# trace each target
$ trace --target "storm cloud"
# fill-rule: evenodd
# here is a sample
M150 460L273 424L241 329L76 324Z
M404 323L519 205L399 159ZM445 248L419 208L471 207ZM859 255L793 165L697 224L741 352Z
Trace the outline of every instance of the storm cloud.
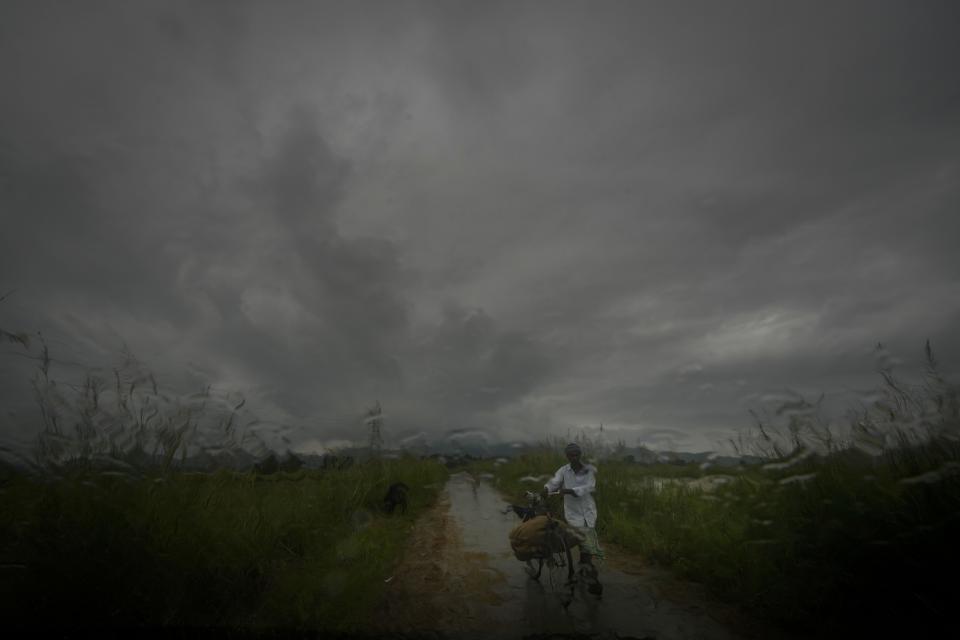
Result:
M365 437L361 415L378 400L385 409L387 443L473 429L495 440L535 440L600 423L624 440L671 448L714 448L751 420L748 409L786 388L811 396L857 392L876 383L871 350L881 341L908 367L918 365L928 337L948 374L960 363L960 265L955 246L960 233L960 85L956 6L948 2L542 3L449 2L283 3L102 2L90 4L6 1L0 9L0 296L0 328L43 333L60 374L68 379L88 367L109 367L124 344L170 388L186 392L201 385L242 393L261 416L289 427L293 445L308 449ZM12 343L0 355L4 433L23 438L37 430L28 379L34 364Z

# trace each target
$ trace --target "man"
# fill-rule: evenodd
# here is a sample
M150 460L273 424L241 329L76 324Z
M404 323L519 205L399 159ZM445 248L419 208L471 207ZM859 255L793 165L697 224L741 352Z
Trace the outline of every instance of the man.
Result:
M547 482L544 487L547 493L559 491L563 495L564 519L584 537L586 542L580 545L580 554L581 571L591 579L590 592L598 593L601 588L597 579L597 572L592 563L592 555L601 555L595 530L597 514L596 504L592 494L596 487L596 468L592 465L582 463L582 449L577 443L569 443L564 450L569 463L557 470L552 479Z

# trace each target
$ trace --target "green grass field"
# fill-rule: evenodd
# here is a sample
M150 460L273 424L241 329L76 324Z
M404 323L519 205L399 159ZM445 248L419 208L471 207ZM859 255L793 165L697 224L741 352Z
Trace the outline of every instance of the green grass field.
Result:
M6 627L81 626L217 627L233 629L360 630L371 617L416 517L435 500L449 472L435 461L382 459L340 470L260 473L184 473L176 465L201 415L211 416L227 448L243 442L234 438L242 402L218 400L206 390L190 404L162 403L152 376L135 369L116 375L115 392L89 376L78 397L69 401L49 375L46 345L34 383L43 420L34 475L4 471L0 481L0 613ZM939 376L928 344L924 384L910 387L884 370L880 398L855 418L847 441L833 435L802 402L780 434L758 421L757 451L766 464L731 468L636 464L613 458L598 463L599 537L709 587L717 596L782 625L813 632L862 631L866 621L898 628L951 622L947 616L960 605L960 590L952 586L960 569L960 389ZM473 472L491 472L500 491L520 502L525 489L540 490L546 477L566 462L556 441L507 462L487 460L473 464ZM151 449L152 472L125 461L128 471L95 471L84 461ZM378 507L388 485L398 480L412 487L407 515L385 516ZM67 452L81 462L70 472L59 462ZM724 480L709 487L702 482L707 476ZM63 435L67 424L74 424L75 438Z
M368 618L403 547L414 519L434 501L448 474L446 468L434 462L409 459L375 461L336 471L302 471L262 475L222 471L211 474L173 472L142 476L118 473L77 472L57 479L8 475L0 490L3 509L0 515L0 611L5 625L35 628L53 624L76 628L125 626L351 630ZM386 516L380 507L387 486L401 480L411 487L407 515Z
M947 626L960 604L960 544L960 387L941 377L928 342L925 350L927 366L919 383L911 384L895 377L889 367L878 370L883 380L873 403L852 415L848 431L842 438L821 420L815 404L800 402L776 410L786 421L777 427L757 421L751 452L764 458L764 464L729 467L631 463L611 457L598 462L598 537L676 571L680 576L705 584L715 595L785 627L814 633L854 637L869 628L912 630ZM546 442L538 451L504 462L482 461L475 470L492 473L500 490L513 500L522 501L524 490L541 490L546 476L565 463L562 441ZM582 440L588 462L593 443Z
M690 464L680 473L674 465L640 465L608 460L598 463L598 532L601 541L612 542L655 563L670 567L684 577L707 585L721 599L738 604L785 627L813 632L861 627L866 619L882 618L897 622L942 620L960 601L952 584L960 565L960 443L952 439L940 438L873 457L848 448L826 456L798 456L759 467L702 469ZM556 446L499 464L484 460L475 470L494 473L498 487L508 496L521 501L525 489L538 490L543 485L528 479L550 474L566 462ZM653 482L653 478L704 477L709 475L726 476L712 490L685 483Z

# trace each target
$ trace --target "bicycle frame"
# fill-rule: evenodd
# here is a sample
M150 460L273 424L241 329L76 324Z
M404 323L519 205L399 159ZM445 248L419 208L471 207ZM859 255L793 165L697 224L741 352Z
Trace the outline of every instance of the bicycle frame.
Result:
M534 557L539 563L534 574L530 559L527 563L531 577L535 580L539 580L545 562L548 566L567 567L567 584L574 582L574 565L571 550L563 531L561 522L555 519L548 506L544 505L548 521L545 532L545 542L541 552ZM558 491L547 495L559 495Z

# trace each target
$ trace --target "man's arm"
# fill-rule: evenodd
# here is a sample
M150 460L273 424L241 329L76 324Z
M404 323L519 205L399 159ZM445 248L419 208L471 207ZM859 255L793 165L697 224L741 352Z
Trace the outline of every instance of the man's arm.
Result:
M544 486L545 489L548 493L557 491L563 483L563 467L559 468L554 475Z
M571 493L579 498L595 492L596 484L595 471L591 469L588 473L588 480L586 484L572 488Z

